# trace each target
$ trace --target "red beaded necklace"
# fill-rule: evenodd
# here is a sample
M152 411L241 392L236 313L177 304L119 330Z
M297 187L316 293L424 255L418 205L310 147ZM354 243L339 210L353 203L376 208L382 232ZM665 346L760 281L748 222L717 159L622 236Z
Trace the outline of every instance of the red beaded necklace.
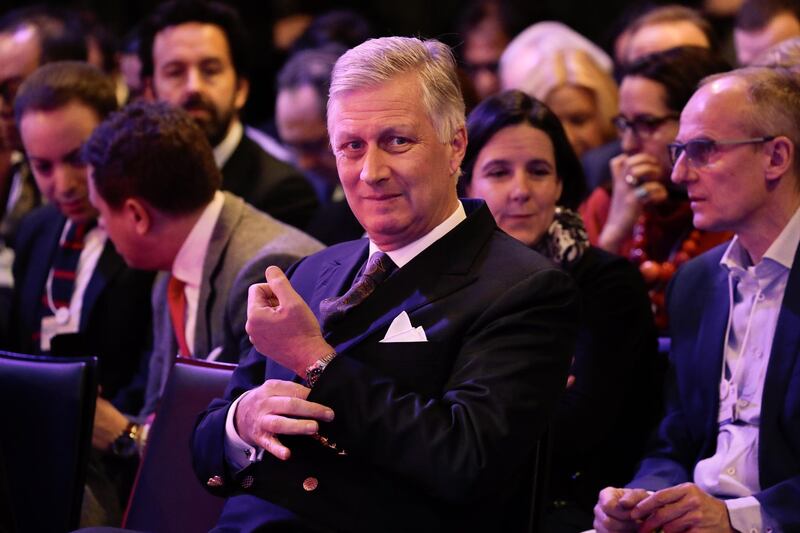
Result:
M702 251L700 243L702 232L692 228L670 255L668 259L663 261L657 261L649 258L646 251L648 242L646 231L647 219L645 213L638 218L633 230L632 248L629 253L629 259L638 266L647 286L653 309L656 326L661 330L665 330L668 322L664 298L664 293L667 285L679 266L698 254Z

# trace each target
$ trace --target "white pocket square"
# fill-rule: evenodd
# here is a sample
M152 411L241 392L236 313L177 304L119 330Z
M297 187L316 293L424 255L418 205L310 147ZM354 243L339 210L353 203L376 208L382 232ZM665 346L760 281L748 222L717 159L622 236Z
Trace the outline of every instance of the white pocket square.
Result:
M424 329L420 326L414 328L411 324L410 319L407 313L404 311L394 319L389 327L385 336L380 342L385 343L416 342L427 342L427 338Z

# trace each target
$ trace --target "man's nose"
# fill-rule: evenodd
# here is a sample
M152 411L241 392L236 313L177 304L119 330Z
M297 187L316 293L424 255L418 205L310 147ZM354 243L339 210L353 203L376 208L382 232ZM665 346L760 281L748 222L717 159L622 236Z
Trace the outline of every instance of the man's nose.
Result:
M377 147L372 147L368 146L365 154L363 158L363 163L360 176L361 180L368 183L376 183L387 178L389 174L389 170L385 160L385 154Z
M54 169L54 180L56 196L58 197L71 196L78 188L78 186L82 178L80 170L72 168L66 165L57 165Z

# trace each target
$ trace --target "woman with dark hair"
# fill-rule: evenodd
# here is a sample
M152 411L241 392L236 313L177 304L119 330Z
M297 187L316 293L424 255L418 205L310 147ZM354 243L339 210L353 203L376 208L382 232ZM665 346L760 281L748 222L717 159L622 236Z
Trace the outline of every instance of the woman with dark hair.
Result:
M622 153L610 161L612 181L595 189L581 210L592 244L610 252L623 255L639 266L649 289L659 329L664 330L667 324L663 296L667 283L678 266L690 258L728 239L730 235L695 231L692 222L692 213L685 191L670 182L671 167L666 146L677 136L680 113L701 80L707 76L728 70L730 66L715 53L701 47L680 47L644 56L625 69L620 87L620 113L614 120L621 139Z
M508 91L485 100L470 115L467 122L469 143L463 166L462 193L485 199L499 226L513 237L549 257L573 276L582 294L584 313L569 381L553 425L553 455L547 531L578 531L592 527L592 508L599 490L617 480L626 482L643 450L645 438L660 416L660 364L657 358L655 331L644 284L638 271L626 260L590 246L576 208L585 187L582 168L558 119L544 104L520 91Z

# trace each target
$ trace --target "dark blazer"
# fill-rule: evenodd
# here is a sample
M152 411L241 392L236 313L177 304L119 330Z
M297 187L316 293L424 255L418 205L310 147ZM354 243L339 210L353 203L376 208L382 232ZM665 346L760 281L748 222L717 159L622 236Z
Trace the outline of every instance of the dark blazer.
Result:
M718 430L717 421L724 338L729 310L727 274L719 263L727 245L721 245L687 263L675 276L668 292L669 311L672 339L666 412L652 446L630 486L655 490L692 480L695 464L715 453ZM761 492L755 494L765 511L787 531L800 531L800 388L800 253L795 253L794 267L790 273L774 337L763 390L758 457Z
M305 228L318 206L318 199L312 186L300 172L291 166L276 159L265 151L244 133L241 141L221 169L223 177L222 188L240 197L258 209L269 214L277 219L299 228Z
M545 259L499 230L483 201L464 201L469 217L393 275L325 337L339 353L320 378L308 399L332 407L337 418L319 431L347 453L342 455L307 437L280 439L292 449L292 458L284 462L269 455L237 474L227 469L223 448L225 419L230 401L269 378L296 379L295 375L253 350L235 372L224 400L215 400L199 421L193 439L195 470L202 483L219 474L224 486L208 489L216 494L230 496L218 526L243 531L277 531L282 524L294 531L439 531L492 530L515 510L506 504L522 484L530 486L529 472L524 468L564 386L573 346L578 305L574 282ZM293 286L316 314L322 298L344 294L368 255L367 239L340 244L301 261L289 273ZM423 326L428 343L380 343L393 319L405 309L413 326ZM304 490L303 482L311 476L319 480L316 490Z
M142 362L143 355L149 351L151 318L149 297L154 274L128 268L108 238L84 295L79 333L72 335L63 335L53 338L52 349L54 355L96 355L99 359L99 381L105 398L112 399L118 408L138 409L141 404L141 389L134 391L126 390ZM18 234L14 267L15 287L11 314L12 350L33 354L40 353L39 345L31 336L40 328L40 308L45 285L66 220L56 207L49 205L35 210L21 222Z
M630 480L644 451L646 442L661 417L661 403L665 361L657 352L657 336L646 287L638 269L625 259L590 246L579 261L567 269L578 285L583 305L581 324L571 372L576 378L560 402L552 432L553 445L550 499L572 502L578 505L590 516L599 491L606 486L621 486ZM611 416L607 414L623 412L627 416ZM590 519L585 528L592 527Z

